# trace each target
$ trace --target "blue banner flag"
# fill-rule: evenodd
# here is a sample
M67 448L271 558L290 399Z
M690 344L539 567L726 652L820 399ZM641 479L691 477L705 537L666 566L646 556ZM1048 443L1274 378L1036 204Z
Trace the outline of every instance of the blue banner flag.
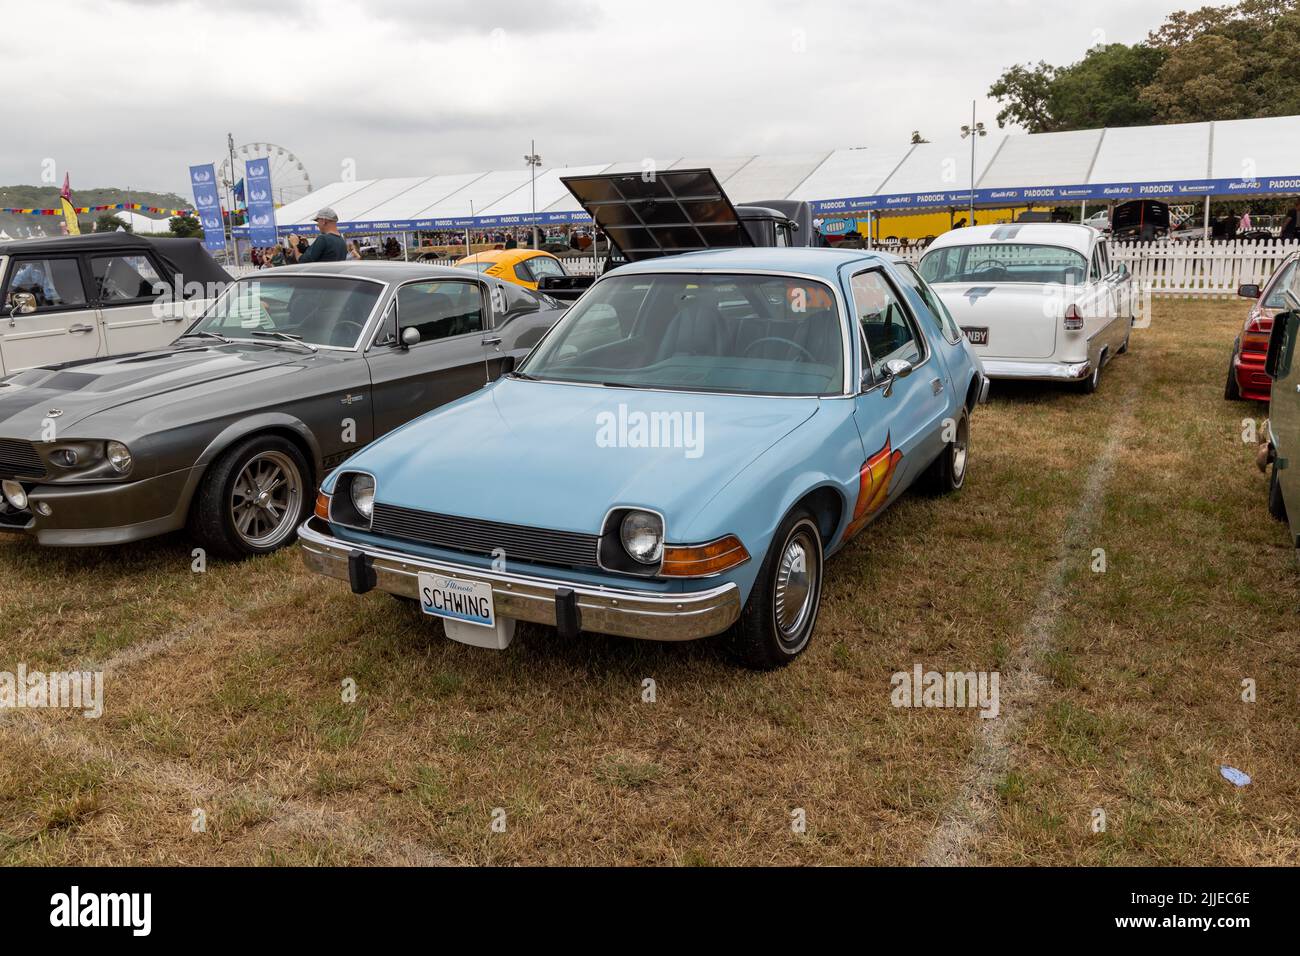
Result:
M246 177L246 196L249 231L249 237L253 245L264 247L275 245L277 241L277 235L269 159L262 158L248 160L245 167Z
M212 251L224 249L226 245L223 220L214 164L194 165L189 168L196 212L203 229L205 246Z

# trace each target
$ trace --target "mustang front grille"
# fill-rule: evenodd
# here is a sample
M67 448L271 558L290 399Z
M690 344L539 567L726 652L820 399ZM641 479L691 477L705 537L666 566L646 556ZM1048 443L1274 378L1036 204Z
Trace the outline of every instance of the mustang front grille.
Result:
M553 530L432 513L376 502L371 530L378 534L402 538L442 548L491 556L499 548L507 559L582 568L596 568L598 535Z
M32 444L26 441L0 438L0 476L9 477L42 477L45 473L45 466Z

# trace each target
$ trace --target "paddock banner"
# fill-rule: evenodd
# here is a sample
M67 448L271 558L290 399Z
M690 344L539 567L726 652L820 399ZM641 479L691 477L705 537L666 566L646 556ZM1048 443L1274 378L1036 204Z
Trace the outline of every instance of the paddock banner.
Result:
M245 166L246 174L245 179L248 222L249 227L248 234L253 245L265 247L275 245L277 240L276 224L271 179L268 159L249 159Z
M189 167L190 177L196 208L204 233L204 245L211 251L224 249L226 245L223 219L214 165L210 163Z

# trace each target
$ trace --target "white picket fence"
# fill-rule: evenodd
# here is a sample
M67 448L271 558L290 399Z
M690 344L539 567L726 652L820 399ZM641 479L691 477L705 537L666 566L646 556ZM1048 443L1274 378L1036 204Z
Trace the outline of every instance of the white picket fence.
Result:
M1300 249L1300 241L1267 240L1263 241L1181 241L1165 239L1151 242L1118 242L1111 245L1111 260L1128 266L1139 288L1148 289L1153 295L1199 297L1229 297L1235 295L1239 285L1264 282L1284 258ZM566 258L563 266L573 275L597 275L603 266L604 259ZM891 252L912 263L918 262L926 249L917 246L881 246L881 250ZM228 269L236 278L256 271L249 264ZM456 259L443 259L432 262L437 265L453 266Z

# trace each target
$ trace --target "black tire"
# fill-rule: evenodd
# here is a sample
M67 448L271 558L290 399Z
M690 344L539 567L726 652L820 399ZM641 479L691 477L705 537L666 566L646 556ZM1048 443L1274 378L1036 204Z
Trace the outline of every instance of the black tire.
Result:
M1270 515L1277 520L1285 522L1287 518L1287 511L1279 481L1277 465L1275 460L1270 470L1270 479L1268 499L1268 507Z
M1234 369L1235 350L1232 358L1230 358L1224 392L1224 399L1228 401L1241 401L1241 395Z
M969 458L969 414L963 409L961 416L957 422L956 434L953 441L949 442L941 453L927 468L918 481L920 489L925 493L936 496L956 492L963 486Z
M820 605L824 556L820 527L814 515L805 508L796 508L781 522L740 617L726 635L728 650L735 659L746 667L757 670L770 670L788 664L803 652L810 642ZM792 592L799 595L800 607L792 614L786 610L784 601ZM798 582L800 560L806 580L802 594ZM809 559L815 560L815 568L808 570Z
M1078 384L1079 391L1084 394L1093 394L1098 390L1102 371L1106 356L1104 352L1099 355L1098 360L1090 375Z
M190 533L209 554L232 561L272 552L292 542L311 504L310 469L302 454L292 442L275 435L251 436L220 455L206 471L191 507L189 525ZM287 478L281 485L274 484L277 473ZM266 487L258 482L258 476L266 476ZM266 494L249 495L254 488Z

